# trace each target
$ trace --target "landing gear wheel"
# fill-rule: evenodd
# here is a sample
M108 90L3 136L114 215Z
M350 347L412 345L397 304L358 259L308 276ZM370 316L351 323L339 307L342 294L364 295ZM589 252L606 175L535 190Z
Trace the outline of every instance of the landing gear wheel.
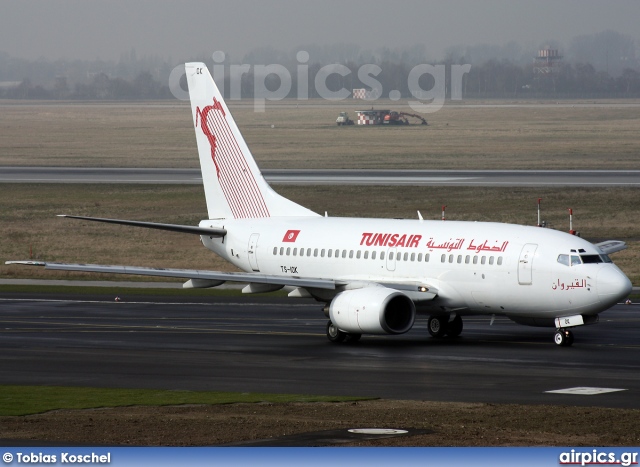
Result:
M343 342L347 336L347 334L340 330L330 320L327 322L326 331L327 337L331 342L338 343Z
M554 342L559 346L568 347L572 345L574 341L574 337L572 332L568 330L563 329L559 329L555 334L554 338Z
M463 329L463 322L462 318L458 315L451 321L447 323L446 330L446 334L450 337L458 337L461 333Z
M346 334L345 343L352 343L352 344L357 342L361 339L362 335L363 334L352 333L348 333Z
M438 338L442 337L446 334L447 330L447 319L443 317L435 317L431 316L428 321L428 330L431 336Z

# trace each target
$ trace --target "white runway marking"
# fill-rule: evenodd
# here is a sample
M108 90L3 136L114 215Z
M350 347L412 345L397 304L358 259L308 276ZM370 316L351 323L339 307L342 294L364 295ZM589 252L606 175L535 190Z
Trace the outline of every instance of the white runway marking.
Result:
M365 428L363 429L349 429L348 432L356 434L379 435L390 435L405 434L409 432L407 430L397 429L372 428Z
M565 394L576 395L595 395L609 393L614 392L625 391L628 389L610 388L586 387L576 387L572 388L561 389L557 390L545 391L545 393Z

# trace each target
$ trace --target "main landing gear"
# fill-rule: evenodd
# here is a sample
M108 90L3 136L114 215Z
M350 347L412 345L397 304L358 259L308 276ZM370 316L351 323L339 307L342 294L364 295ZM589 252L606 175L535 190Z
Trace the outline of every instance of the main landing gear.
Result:
M362 334L351 333L347 333L340 330L330 319L327 323L326 330L327 337L331 342L335 343L339 343L343 342L348 343L354 343L360 340Z
M450 337L458 337L461 333L463 329L463 323L462 318L457 314L451 322L447 316L431 316L428 321L428 330L431 336L438 338L448 335Z
M574 342L574 338L573 334L570 330L559 328L556 332L554 336L554 341L558 346L567 347L571 346Z

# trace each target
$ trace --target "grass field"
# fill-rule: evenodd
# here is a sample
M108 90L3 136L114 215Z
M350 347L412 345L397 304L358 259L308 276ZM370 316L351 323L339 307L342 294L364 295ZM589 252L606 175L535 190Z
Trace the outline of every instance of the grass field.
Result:
M640 114L638 102L626 100L615 103L585 103L525 102L518 104L502 101L495 107L473 102L469 105L448 104L440 111L427 115L429 126L388 127L336 126L335 120L340 110L348 110L353 119L356 108L371 108L371 103L347 101L340 103L286 101L268 107L265 113L254 113L251 103L231 103L231 109L260 166L264 168L395 168L420 169L638 169ZM12 105L0 103L0 165L124 167L197 167L196 147L189 104L175 100L168 103L70 104L51 103ZM375 101L374 107L410 111L405 103Z
M62 213L196 225L206 214L203 192L200 186L106 185L2 184L0 192L0 278L96 279L101 278L122 280L122 276L113 276L44 270L40 268L4 265L4 261L33 258L51 261L225 270L231 270L230 265L202 247L197 236L64 219L54 216ZM568 230L567 206L574 208L574 226L585 238L593 240L620 239L628 242L630 249L614 254L613 259L623 269L636 285L640 285L640 237L637 226L640 210L640 199L636 188L507 188L324 186L278 186L277 191L320 213L327 211L330 216L350 216L399 218L417 218L416 210L420 210L425 219L440 219L440 205L447 204L447 219L507 222L532 225L536 223L536 199L543 197L543 217L554 229Z
M155 406L197 404L213 405L217 404L250 403L268 402L272 403L295 402L338 402L364 400L369 400L369 398L274 394L217 392L137 389L125 389L78 387L38 386L22 386L0 385L0 416L14 416L41 413L53 410L132 406Z
M451 104L428 116L430 126L386 127L337 127L334 122L339 110L348 109L354 118L354 109L372 104L283 101L261 113L254 112L251 103L232 103L231 108L261 168L303 168L520 169L546 168L636 169L640 167L640 103L629 100L617 102L479 102ZM197 186L73 185L0 185L0 261L33 258L55 261L217 269L228 270L230 266L202 248L197 237L185 235L87 223L54 217L61 213L135 219L195 225L206 213L202 188ZM625 239L631 247L613 257L636 284L640 286L640 237L636 223L640 216L640 199L636 188L505 188L280 186L277 190L311 209L334 216L415 218L418 208L426 218L438 219L441 205L446 204L449 219L535 224L535 199L543 197L544 217L555 229L568 230L567 208L574 208L576 229L587 239ZM174 101L162 103L0 103L0 168L9 165L140 167L197 167L198 163L189 103ZM94 278L99 276L46 271L31 268L1 266L0 277ZM377 108L400 108L407 103L375 102Z

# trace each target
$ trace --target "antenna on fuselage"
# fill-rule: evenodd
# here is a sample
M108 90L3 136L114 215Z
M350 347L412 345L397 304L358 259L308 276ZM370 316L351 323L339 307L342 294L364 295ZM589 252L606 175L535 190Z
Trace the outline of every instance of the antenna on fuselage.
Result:
M540 227L542 226L541 219L541 202L542 198L538 198L537 207L537 226Z
M569 214L569 233L572 235L577 235L577 233L573 228L572 220L573 214L572 208L568 208Z

